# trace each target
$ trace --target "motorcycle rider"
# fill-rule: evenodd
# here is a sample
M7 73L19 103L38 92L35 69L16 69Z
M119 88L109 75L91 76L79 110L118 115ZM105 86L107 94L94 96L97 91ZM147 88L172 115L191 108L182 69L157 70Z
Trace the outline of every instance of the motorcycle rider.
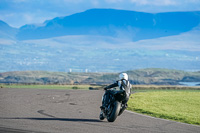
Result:
M127 107L128 106L127 103L131 94L131 85L129 81L128 80L128 75L125 73L121 73L119 76L120 80L119 80L112 84L104 88L105 92L105 93L102 99L102 106L99 108L101 108L100 119L103 120L105 118L104 113L104 111L106 108L110 98L110 90L107 90L115 87L119 87L120 90L124 90L126 95L125 96L123 101L122 102L123 106L122 107L122 111L118 114L120 115Z

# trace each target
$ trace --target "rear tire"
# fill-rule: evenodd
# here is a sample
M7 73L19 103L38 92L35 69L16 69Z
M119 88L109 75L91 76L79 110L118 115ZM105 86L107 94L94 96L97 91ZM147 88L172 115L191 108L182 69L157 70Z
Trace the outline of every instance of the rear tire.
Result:
M108 122L114 122L116 119L119 113L120 109L120 107L121 103L117 101L115 101L113 109L110 115L108 116L107 117Z

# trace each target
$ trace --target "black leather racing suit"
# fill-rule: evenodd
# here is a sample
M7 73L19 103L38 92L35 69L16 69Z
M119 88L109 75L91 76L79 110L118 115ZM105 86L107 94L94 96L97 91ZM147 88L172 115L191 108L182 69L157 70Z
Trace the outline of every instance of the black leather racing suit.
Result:
M120 90L122 90L126 91L126 97L124 101L123 99L122 103L125 105L127 105L127 103L131 94L131 85L128 80L123 79L123 80L116 81L116 82L104 88L106 91L103 97L102 106L103 108L107 106L108 103L110 98L110 93L109 95L110 91L111 90L107 90L115 87L119 87ZM127 86L125 90L123 85L126 85Z

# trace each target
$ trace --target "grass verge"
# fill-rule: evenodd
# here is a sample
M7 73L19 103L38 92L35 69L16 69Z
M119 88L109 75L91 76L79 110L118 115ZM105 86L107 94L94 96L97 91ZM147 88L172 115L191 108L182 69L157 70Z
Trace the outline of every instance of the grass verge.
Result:
M199 92L179 91L157 91L153 92L144 92L136 93L132 94L128 103L129 106L128 109L129 110L140 113L148 115L155 117L173 120L186 123L200 125L200 97L200 90Z
M5 84L1 84L1 86L0 84L1 88L25 88L30 89L28 88L33 89L84 89L82 90L96 89L100 88L100 86L86 85L31 85L15 84L11 84L9 85Z
M184 86L168 85L133 85L132 87L132 91L135 92L141 92L154 91L152 92L157 91L190 91L188 92L195 91L200 91L200 86L192 86L194 87L190 86Z

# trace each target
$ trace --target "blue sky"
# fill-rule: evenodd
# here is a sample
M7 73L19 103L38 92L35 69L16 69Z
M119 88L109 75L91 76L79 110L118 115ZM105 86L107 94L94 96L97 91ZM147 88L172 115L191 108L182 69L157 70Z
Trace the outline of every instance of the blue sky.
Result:
M147 12L154 12L152 13L161 12L184 11L200 11L200 0L0 0L0 20L2 20L9 24L11 26L15 27L19 27L26 24L38 23L42 23L46 20L52 19L56 17L65 16L67 16L75 13L82 12L89 9L96 8L108 8L128 10Z

